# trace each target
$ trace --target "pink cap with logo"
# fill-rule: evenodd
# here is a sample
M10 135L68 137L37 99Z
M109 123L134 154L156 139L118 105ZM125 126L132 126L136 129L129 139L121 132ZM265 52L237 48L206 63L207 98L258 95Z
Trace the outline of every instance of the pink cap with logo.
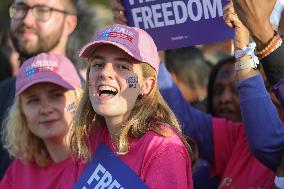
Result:
M139 28L126 26L126 25L115 24L101 30L92 38L91 42L85 45L82 49L79 56L81 57L88 58L92 55L97 47L104 44L110 44L114 45L123 50L136 60L146 63L153 67L158 74L160 60L158 55L157 48L151 36L145 31Z
M38 83L47 82L56 84L70 90L72 90L78 87L81 87L80 79L76 70L74 66L69 59L62 55L59 55L47 53L42 53L27 60L23 64L19 69L17 73L16 80L16 96L20 95L24 91L31 86Z

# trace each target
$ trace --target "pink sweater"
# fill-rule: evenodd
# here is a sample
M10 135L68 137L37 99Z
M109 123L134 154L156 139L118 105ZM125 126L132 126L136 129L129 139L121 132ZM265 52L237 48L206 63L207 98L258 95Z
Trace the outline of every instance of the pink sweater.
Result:
M6 172L4 177L2 179L0 185L0 189L71 189L75 181L77 175L77 171L75 168L72 158L68 158L60 163L53 163L48 166L40 167L31 161L27 164L23 164L20 160L14 160Z
M172 135L167 138L160 135L154 132L150 131L140 138L138 139L132 139L130 142L130 149L127 155L120 156L120 159L130 167L146 184L151 189L193 189L192 177L191 162L185 146L177 135L172 131L170 131ZM92 145L93 151L95 151L100 142L105 144L114 151L107 128L99 125L95 131L95 135L93 136ZM87 164L80 164L80 173L82 172L86 165Z

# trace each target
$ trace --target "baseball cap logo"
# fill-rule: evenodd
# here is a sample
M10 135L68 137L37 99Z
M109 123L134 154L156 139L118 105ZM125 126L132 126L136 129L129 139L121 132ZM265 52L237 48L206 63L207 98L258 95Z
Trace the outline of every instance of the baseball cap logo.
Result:
M59 70L58 63L54 61L45 60L41 60L39 61L34 62L29 66L27 67L25 71L25 75L26 77L30 77L36 74L37 73L50 71L53 72L58 72Z
M132 42L133 38L132 36L119 32L106 32L102 34L99 39L102 40L106 40L108 38L118 38L122 39L127 40L130 42Z
M114 28L109 28L102 33L99 37L99 40L107 40L107 38L118 38L126 40L130 42L132 42L134 34L133 32L126 29L127 28L119 27L112 27Z

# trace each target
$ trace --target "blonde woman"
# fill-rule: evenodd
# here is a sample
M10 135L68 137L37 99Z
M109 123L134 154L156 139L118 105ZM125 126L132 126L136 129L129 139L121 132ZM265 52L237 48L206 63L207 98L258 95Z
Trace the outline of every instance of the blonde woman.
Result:
M64 139L66 135L76 107L79 101L81 92L80 85L80 80L74 66L66 57L59 55L42 53L27 60L19 69L16 79L16 93L15 102L11 108L3 134L5 143L5 147L8 151L15 159L6 172L0 184L1 189L35 188L40 189L53 188L70 189L74 182L72 179L64 179L63 174L68 171L69 178L75 178L76 172L72 158L70 157L68 148Z
M136 182L134 178L126 175L129 171L137 175L144 188L155 188L166 189L171 188L188 189L192 188L191 162L196 158L193 146L186 143L182 135L175 117L161 96L157 86L157 74L160 60L153 39L144 31L137 28L116 24L103 29L95 35L91 42L83 47L80 56L86 58L89 64L86 87L75 118L71 133L71 147L76 157L86 162L91 161L85 170L86 164L80 164L80 172L83 172L75 188L101 188L141 188L132 184ZM101 153L104 148L109 149L110 153ZM120 169L120 163L127 166ZM112 158L116 159L112 164Z

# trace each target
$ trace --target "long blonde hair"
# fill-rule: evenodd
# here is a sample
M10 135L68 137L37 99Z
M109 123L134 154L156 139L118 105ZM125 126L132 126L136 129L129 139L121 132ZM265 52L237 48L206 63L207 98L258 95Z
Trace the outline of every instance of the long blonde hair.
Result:
M48 165L51 160L47 149L42 139L33 134L29 129L27 124L26 119L22 111L21 101L21 97L16 97L15 102L10 109L9 114L7 118L4 122L4 126L2 135L2 139L4 143L4 148L6 148L11 156L16 158L22 161L22 162L35 161L36 164L40 166L44 166ZM76 102L78 105L82 92L82 88L78 88L74 90L76 98Z
M129 136L138 138L145 134L148 131L154 131L159 134L166 137L171 134L161 127L161 123L166 123L166 126L174 130L180 137L186 146L193 164L197 157L196 147L191 139L188 140L190 144L190 146L182 135L178 122L175 116L166 103L160 93L157 86L157 79L156 79L154 87L148 95L139 96L127 120L123 124L119 137L118 146L118 154L123 155L128 153L129 149L129 142L128 140ZM89 81L88 74L90 70L88 68L87 75L87 79L83 95L74 118L73 123L71 127L70 140L69 144L72 152L75 158L87 161L91 158L90 145L90 137L96 124L90 124L96 122L104 122L104 118L101 116L96 114L92 107L92 105L89 96ZM151 66L145 63L141 63L143 78L153 77L157 78L156 72Z

